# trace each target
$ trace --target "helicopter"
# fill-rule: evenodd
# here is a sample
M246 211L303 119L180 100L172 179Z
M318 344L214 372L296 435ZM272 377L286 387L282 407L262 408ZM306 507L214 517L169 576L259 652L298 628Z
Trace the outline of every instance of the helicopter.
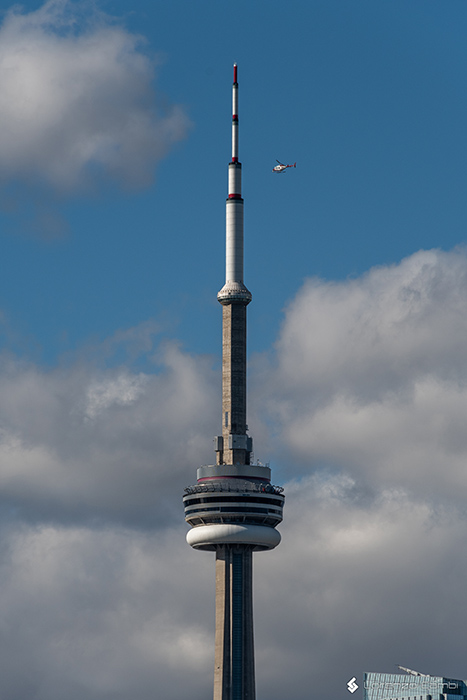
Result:
M279 164L274 167L272 171L278 173L282 173L283 171L284 173L287 168L296 167L296 162L292 165L287 165L282 163L276 159L276 162Z

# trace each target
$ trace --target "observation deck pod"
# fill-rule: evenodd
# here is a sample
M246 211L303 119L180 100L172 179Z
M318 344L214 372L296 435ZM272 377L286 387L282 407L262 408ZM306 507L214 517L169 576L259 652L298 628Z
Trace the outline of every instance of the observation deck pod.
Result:
M205 467L198 470L198 483L185 489L186 494L183 498L186 522L193 528L187 533L187 541L193 548L214 551L219 546L227 544L249 545L253 551L269 550L276 547L280 541L280 533L274 529L282 521L284 500L283 489L255 476L256 470L270 470L266 467L258 467L224 465L216 467ZM218 477L203 479L203 475L213 469ZM223 471L231 474L224 476L219 473ZM239 472L235 476L231 473Z

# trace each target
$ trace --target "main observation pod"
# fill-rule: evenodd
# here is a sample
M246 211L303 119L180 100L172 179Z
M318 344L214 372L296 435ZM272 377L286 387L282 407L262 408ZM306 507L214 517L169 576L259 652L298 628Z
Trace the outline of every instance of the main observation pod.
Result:
M188 543L196 549L215 551L219 546L228 544L247 545L254 551L274 549L280 542L281 538L280 534L275 528L283 519L284 498L281 487L271 485L270 480L271 471L269 467L257 465L217 465L198 468L197 473L197 484L186 488L184 497L185 519L192 527L186 538Z

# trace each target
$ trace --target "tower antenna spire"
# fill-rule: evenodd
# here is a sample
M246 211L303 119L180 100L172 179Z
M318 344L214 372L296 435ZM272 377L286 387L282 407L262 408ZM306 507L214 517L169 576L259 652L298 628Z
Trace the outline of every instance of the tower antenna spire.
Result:
M226 202L226 270L225 283L217 296L222 308L222 434L215 438L216 464L197 469L197 483L186 488L184 497L185 519L192 529L187 533L187 542L196 549L216 551L216 622L215 647L214 700L255 700L255 679L252 600L252 552L272 549L278 545L281 539L276 527L282 520L284 498L281 487L270 485L271 471L269 467L251 463L252 439L247 433L246 412L246 311L252 297L243 280L243 264L244 218L238 143L239 130L237 64L234 64L232 96L232 159L228 165L228 194Z
M238 162L238 94L237 69L237 64L235 63L234 65L232 97L232 162Z

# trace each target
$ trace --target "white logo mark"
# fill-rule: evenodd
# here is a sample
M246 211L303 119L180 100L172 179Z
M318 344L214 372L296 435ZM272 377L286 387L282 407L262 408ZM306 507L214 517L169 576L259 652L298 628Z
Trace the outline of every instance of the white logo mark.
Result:
M347 683L347 687L350 693L354 693L358 688L359 687L357 683L354 681L356 681L356 677L354 677Z

